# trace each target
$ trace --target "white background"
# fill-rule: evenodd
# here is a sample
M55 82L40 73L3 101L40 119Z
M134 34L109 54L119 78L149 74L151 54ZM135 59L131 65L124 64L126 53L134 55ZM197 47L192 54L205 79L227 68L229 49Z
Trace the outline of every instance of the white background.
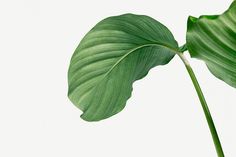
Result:
M197 16L205 14L220 14L228 8L232 0L147 0L143 1L131 0L88 0L84 1L74 0L0 0L0 6L0 131L0 157L134 157L216 157L215 150L202 109L189 77L180 60L176 56L167 66L157 67L151 70L148 76L134 84L134 91L132 97L127 103L127 107L119 114L109 119L94 123L85 122L80 117L81 112L67 99L67 72L71 55L81 39L94 25L105 17L127 13L146 14L165 24L173 33L180 45L185 42L186 20L189 15ZM225 153L225 157L236 157L236 90L217 79L209 72L203 62L191 58L191 63L201 84L213 116Z

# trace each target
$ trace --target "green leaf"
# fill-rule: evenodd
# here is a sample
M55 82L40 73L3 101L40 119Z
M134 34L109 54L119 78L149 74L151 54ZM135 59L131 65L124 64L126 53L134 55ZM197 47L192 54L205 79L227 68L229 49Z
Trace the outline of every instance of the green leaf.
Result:
M167 64L174 56L178 46L170 31L163 25L150 17L141 15L125 14L125 15L110 17L103 20L96 25L83 39L75 51L72 57L68 74L69 89L68 96L73 103L84 112L81 116L84 120L91 121L98 121L109 117L121 111L125 106L126 102L131 95L133 82L144 77L152 67Z
M234 1L230 7L226 12L221 15L207 16L202 16L199 18L189 17L188 21L187 40L187 47L190 53L191 57L194 57L203 60L206 64L209 70L218 78L224 81L231 86L236 87L236 1Z

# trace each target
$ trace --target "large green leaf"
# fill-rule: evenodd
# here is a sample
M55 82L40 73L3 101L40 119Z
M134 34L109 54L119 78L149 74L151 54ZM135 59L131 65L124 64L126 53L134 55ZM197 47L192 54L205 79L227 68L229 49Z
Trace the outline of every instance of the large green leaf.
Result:
M221 15L207 16L202 16L199 18L189 17L188 21L187 40L187 47L192 57L200 59L204 61L211 72L218 78L224 81L230 85L236 88L236 1L234 1L230 7L226 12Z
M150 17L141 15L125 14L125 15L110 17L99 22L83 39L75 51L72 57L68 74L69 90L68 95L71 101L84 112L81 117L85 120L90 121L96 121L107 118L117 113L123 109L127 100L131 96L132 88L132 83L136 80L140 79L145 76L152 67L166 64L175 56L175 50L178 50L178 46L170 31L163 25Z

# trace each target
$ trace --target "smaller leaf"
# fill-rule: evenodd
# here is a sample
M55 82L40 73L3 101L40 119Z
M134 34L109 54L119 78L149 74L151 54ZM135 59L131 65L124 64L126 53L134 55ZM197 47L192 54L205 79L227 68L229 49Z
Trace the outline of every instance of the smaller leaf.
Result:
M226 12L221 15L206 16L202 16L199 18L189 17L188 22L187 37L187 47L191 56L192 57L204 60L209 70L218 78L222 80L228 84L236 88L236 1L234 1L230 7Z

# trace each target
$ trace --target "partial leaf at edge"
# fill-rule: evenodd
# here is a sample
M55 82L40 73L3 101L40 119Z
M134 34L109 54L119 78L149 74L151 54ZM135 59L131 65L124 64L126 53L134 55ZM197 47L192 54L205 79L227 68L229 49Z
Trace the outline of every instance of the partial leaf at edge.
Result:
M226 12L221 15L207 16L202 16L199 18L189 17L188 21L187 40L187 47L190 53L191 57L197 58L205 61L206 65L213 75L222 80L233 87L236 87L236 1L234 1Z
M125 106L126 102L131 95L132 89L132 83L136 80L140 79L145 76L152 67L167 64L175 55L174 51L178 49L178 45L170 31L163 25L157 21L147 16L130 14L125 14L120 16L115 16L107 18L98 23L82 40L72 56L68 73L68 79L69 87L68 96L73 103L84 112L81 117L85 120L90 121L98 121L109 117L121 111Z

